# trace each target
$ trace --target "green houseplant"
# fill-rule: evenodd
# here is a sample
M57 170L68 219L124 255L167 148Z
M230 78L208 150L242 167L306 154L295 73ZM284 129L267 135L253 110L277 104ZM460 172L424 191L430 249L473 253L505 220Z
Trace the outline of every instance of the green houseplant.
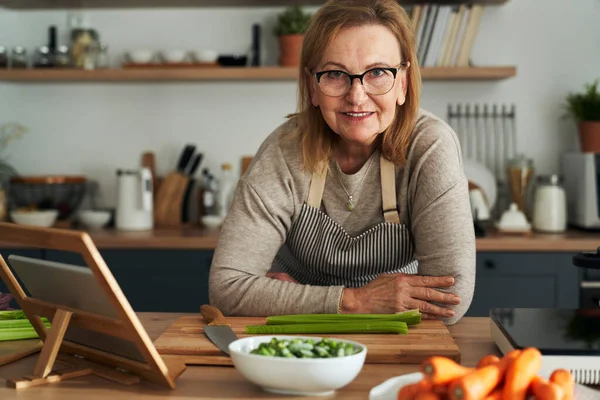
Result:
M577 122L578 128L579 139L582 152L600 152L600 93L598 90L599 81L597 80L593 83L585 85L585 90L581 93L570 93L566 98L565 106L566 110L566 116L571 118Z
M279 42L279 64L282 66L298 66L301 52L304 34L309 24L312 14L302 10L302 8L296 5L287 8L278 15L276 24L273 29L273 33L278 36Z

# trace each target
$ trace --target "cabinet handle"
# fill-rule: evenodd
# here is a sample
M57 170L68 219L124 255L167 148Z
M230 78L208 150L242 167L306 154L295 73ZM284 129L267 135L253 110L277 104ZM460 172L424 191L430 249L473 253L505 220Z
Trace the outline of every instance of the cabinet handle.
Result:
M484 262L484 266L488 269L495 269L495 263L491 260L485 260Z

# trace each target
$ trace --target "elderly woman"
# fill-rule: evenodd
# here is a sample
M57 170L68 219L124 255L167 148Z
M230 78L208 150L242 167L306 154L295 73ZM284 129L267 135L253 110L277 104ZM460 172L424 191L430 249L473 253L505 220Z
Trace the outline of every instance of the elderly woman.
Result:
M210 274L210 302L226 314L260 316L303 313L393 313L411 309L420 309L426 318L438 318L451 325L465 314L472 300L475 276L475 238L468 194L468 183L463 171L459 142L451 128L439 118L419 108L420 75L415 52L415 40L409 17L395 0L336 0L325 3L312 18L304 39L299 76L300 109L265 139L238 186L215 252Z

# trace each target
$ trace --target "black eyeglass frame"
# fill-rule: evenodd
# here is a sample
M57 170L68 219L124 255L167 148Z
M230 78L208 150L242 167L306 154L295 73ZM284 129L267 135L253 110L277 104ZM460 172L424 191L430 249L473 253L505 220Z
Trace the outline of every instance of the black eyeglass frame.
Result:
M333 96L326 93L321 89L320 84L320 80L323 75L327 73L335 72L339 72L344 74L349 77L350 81L349 91L352 86L354 79L359 79L364 89L363 77L368 73L375 70L384 70L388 71L392 73L394 78L394 83L386 93L374 94L367 92L372 95L384 95L388 93L394 87L397 74L399 70L407 68L409 64L407 61L404 61L399 64L399 67L378 67L372 68L366 71L361 74L350 74L342 70L327 70L321 71L314 73L315 78L318 84L319 88L326 96L335 97L339 97L344 96L347 92L343 94L337 96Z

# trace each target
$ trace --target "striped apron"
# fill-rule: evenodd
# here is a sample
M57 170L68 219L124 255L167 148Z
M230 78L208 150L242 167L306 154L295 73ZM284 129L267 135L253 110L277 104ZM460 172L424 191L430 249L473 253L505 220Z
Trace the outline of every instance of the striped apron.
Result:
M276 255L274 263L283 272L288 274L302 284L321 286L333 286L360 287L375 279L378 275L386 273L401 273L416 274L418 262L414 259L412 240L409 229L400 222L395 185L395 165L381 156L380 165L382 208L385 221L374 226L353 238L339 225L320 209L326 178L326 170L322 173L313 173L307 202L303 204L299 216L289 231L286 241Z

